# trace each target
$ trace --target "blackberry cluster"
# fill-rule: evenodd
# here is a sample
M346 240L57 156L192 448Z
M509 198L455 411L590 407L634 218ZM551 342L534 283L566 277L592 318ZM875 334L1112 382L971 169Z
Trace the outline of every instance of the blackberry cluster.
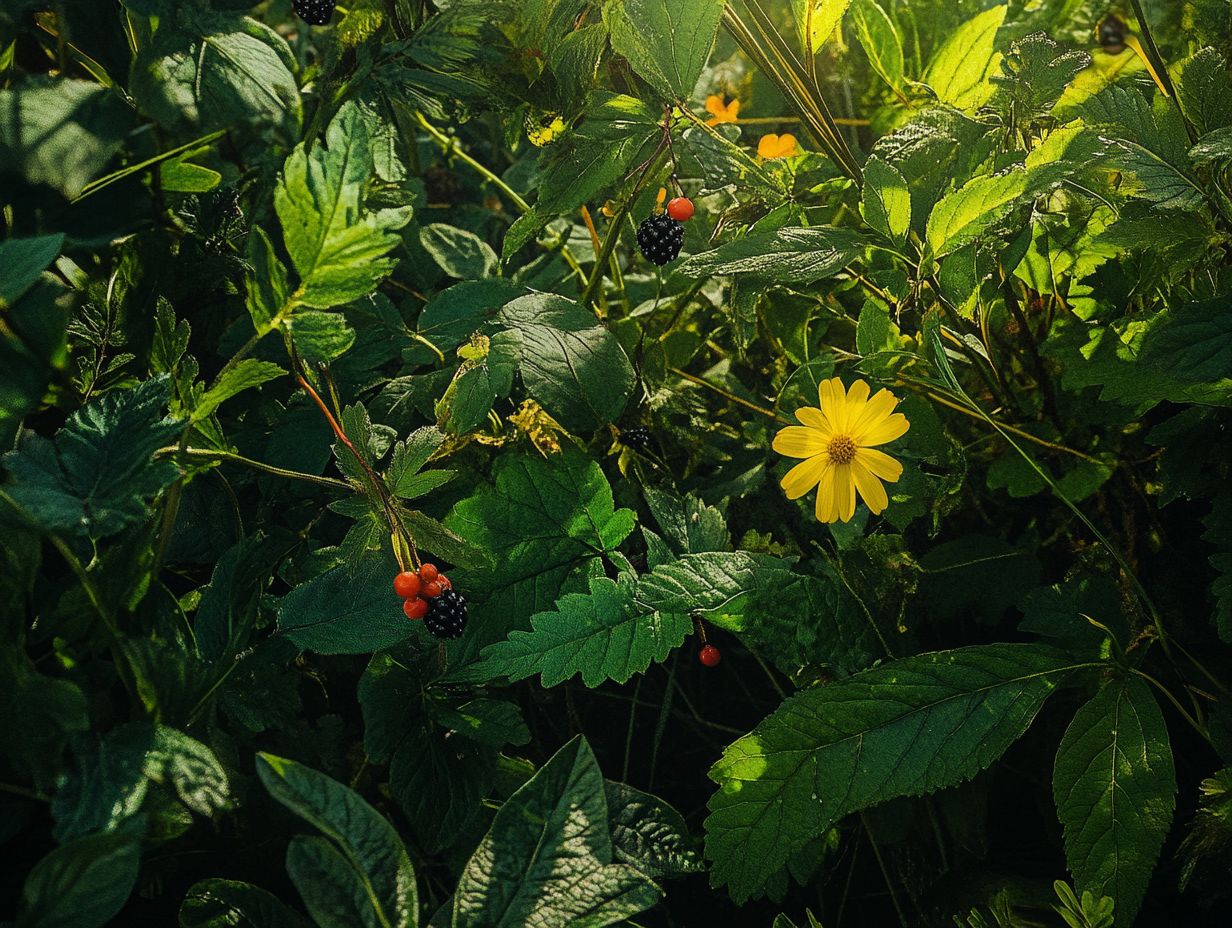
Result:
M456 639L462 636L466 626L468 613L466 602L464 597L452 590L447 589L430 601L429 608L423 620L426 628L433 636L442 639Z
M683 243L684 233L683 225L665 213L659 213L646 218L638 227L636 236L639 249L644 257L656 265L661 266L675 259L679 254Z
M1125 50L1126 28L1125 23L1115 15L1110 15L1099 24L1097 36L1099 43L1107 53L1115 55Z
M293 10L306 23L316 26L324 25L330 22L336 6L335 0L293 0Z
M626 446L636 451L644 451L649 448L652 438L650 430L644 426L635 426L621 431L619 435L619 441Z

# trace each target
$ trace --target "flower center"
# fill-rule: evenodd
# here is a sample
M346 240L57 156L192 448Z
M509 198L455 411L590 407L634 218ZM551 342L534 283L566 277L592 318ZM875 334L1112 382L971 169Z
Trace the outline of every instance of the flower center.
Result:
M856 454L856 446L852 437L844 434L838 434L831 437L827 448L828 454L832 462L839 465L844 465L852 462Z

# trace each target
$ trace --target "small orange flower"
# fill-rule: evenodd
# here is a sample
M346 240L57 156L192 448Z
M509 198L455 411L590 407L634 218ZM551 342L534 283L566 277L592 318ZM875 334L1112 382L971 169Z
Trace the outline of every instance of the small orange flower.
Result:
M719 95L709 95L705 102L705 110L713 115L706 122L711 126L726 123L736 123L741 105L739 99L734 99L729 103L725 103L723 97Z
M758 145L758 155L765 160L770 160L798 155L796 138L791 133L785 133L781 135L767 134L761 138Z

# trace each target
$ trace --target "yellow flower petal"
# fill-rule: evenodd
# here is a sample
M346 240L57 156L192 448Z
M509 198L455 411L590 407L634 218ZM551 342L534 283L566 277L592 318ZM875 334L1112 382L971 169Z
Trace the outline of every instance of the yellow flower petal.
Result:
M833 430L832 425L819 408L813 407L803 407L795 411L796 418L804 425L823 434L827 439Z
M827 436L815 429L803 426L786 426L775 435L772 445L775 451L788 457L799 458L807 458L820 454L827 449Z
M796 154L797 143L795 137L787 132L782 135L768 134L759 139L758 150L758 155L766 160L788 157Z
M815 506L815 516L819 522L828 523L837 521L838 516L835 510L835 501L834 492L835 486L834 475L835 467L824 474L824 479L820 480Z
M820 454L803 461L792 468L781 480L781 486L789 499L797 499L804 495L820 483L825 472L828 462L827 455Z
M834 432L845 432L845 409L846 405L845 392L841 380L836 377L823 381L819 386L819 402L821 411L828 420Z
M852 475L852 466L848 464L834 467L833 472L835 514L844 522L848 522L854 515L856 499L856 490Z
M900 437L909 430L909 422L902 413L894 413L865 429L858 437L858 446L863 447L869 447L887 443Z
M861 447L857 449L855 461L864 467L872 474L881 480L893 483L901 477L903 468L897 460L880 451L865 447Z
M857 460L851 467L855 487L871 512L875 515L881 513L888 504L888 498L882 482Z
M898 403L898 399L888 389L882 389L869 400L860 416L853 422L851 427L858 443L862 433L870 427L875 425L882 419L890 415Z
M849 421L850 425L854 425L860 415L862 415L870 393L870 386L863 380L856 380L847 391L847 400L848 406L858 408L850 410L853 414Z

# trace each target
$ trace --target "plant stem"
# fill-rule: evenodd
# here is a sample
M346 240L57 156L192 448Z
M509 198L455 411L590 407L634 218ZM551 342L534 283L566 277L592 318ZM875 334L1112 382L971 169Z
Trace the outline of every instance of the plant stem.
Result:
M781 416L772 410L752 403L709 381L680 369L672 367L670 372L692 383L709 389L728 400L767 417L784 424L791 424L791 420Z
M191 460L206 461L212 460L229 461L281 477L315 484L349 492L354 492L356 488L351 484L342 480L285 469L226 451L190 447L168 446L155 451L155 457L184 457Z

